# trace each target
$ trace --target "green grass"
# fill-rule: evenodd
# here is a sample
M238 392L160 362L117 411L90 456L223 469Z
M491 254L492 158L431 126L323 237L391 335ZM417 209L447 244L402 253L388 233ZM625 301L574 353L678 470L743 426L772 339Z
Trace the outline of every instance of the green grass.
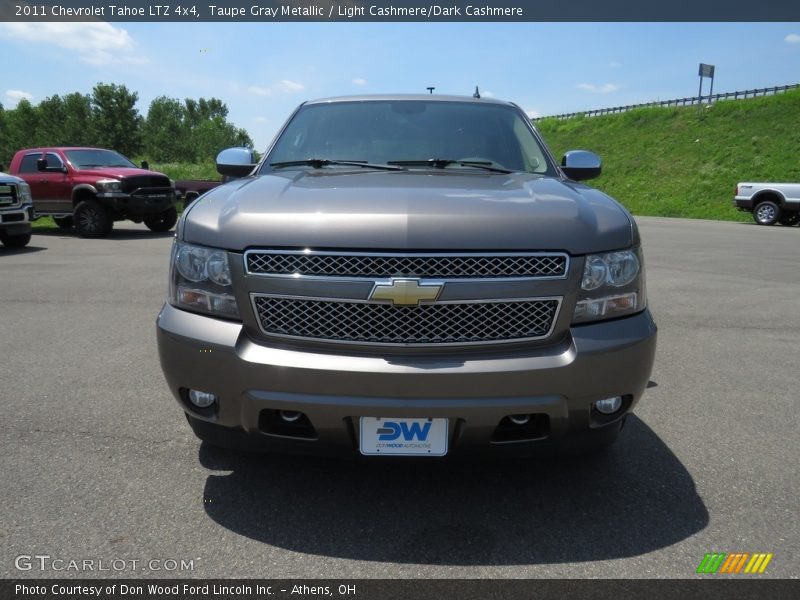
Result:
M736 210L732 204L735 184L740 181L800 181L800 126L800 89L778 95L754 99L725 101L701 107L661 108L644 108L616 115L577 118L565 120L544 119L537 122L537 127L558 159L569 149L583 149L595 151L603 159L603 175L588 183L612 195L635 214L739 221L752 219L751 215Z
M216 167L213 162L207 163L159 163L151 162L149 166L151 170L163 173L174 180L192 179L201 180L221 180L221 175L216 171ZM135 164L140 164L140 160Z

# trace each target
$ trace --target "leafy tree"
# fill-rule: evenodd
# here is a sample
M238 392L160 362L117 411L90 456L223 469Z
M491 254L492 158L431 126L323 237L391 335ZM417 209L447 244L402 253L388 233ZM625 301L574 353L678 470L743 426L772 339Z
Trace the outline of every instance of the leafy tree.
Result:
M18 150L25 148L35 147L41 144L37 134L39 130L39 113L37 109L33 107L27 99L21 99L14 110L7 113L7 122L8 150L9 148L8 160Z
M92 104L93 128L96 145L116 150L128 156L137 154L141 147L141 126L142 118L135 106L138 99L138 93L129 91L124 85L98 83L93 89L91 100Z
M0 168L0 171L4 170L10 160L10 156L11 152L8 143L7 125L6 112L1 102L0 104L0 165L3 165L3 168Z
M62 137L64 145L81 146L90 146L97 145L93 131L94 127L91 100L91 96L78 93L71 93L63 96L64 118L62 124Z
M8 163L15 152L20 149L41 146L93 146L110 148L132 157L144 150L148 158L158 162L211 162L220 150L232 146L253 147L252 140L245 130L237 128L227 120L229 112L227 106L217 98L186 99L182 101L164 96L153 99L144 120L135 107L139 94L130 91L123 85L98 83L90 94L70 93L61 97L57 95L47 98L34 107L25 99L21 100L14 110L4 110L0 103L0 162Z
M151 102L143 127L144 150L148 158L160 162L178 162L194 156L194 152L188 147L185 121L186 109L179 100L161 96Z
M64 104L62 100L57 94L41 101L35 109L38 113L39 119L35 137L39 140L42 145L64 145L67 143L64 137L64 123L66 114Z

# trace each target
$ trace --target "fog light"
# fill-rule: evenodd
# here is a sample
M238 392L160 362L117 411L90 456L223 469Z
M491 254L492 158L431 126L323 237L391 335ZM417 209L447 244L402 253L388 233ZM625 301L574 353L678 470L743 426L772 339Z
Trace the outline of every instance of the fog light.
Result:
M211 393L195 390L189 390L189 399L193 405L199 408L207 408L214 404L217 399L215 395Z
M598 412L606 415L610 415L617 412L622 406L622 396L615 396L615 397L599 400L594 402L594 406Z

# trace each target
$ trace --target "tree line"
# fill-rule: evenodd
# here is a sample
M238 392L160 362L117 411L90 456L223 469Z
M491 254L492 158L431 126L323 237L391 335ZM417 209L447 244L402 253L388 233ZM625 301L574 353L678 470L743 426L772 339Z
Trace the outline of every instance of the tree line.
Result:
M234 146L252 147L253 143L247 132L227 122L228 108L221 100L214 98L186 99L182 100L161 96L151 102L146 116L142 116L137 109L138 93L130 91L125 85L98 83L89 94L73 93L51 96L34 105L26 99L20 100L14 109L5 110L0 103L0 163L8 164L16 151L25 148L45 146L89 146L113 149L129 157L144 157L155 162L211 162L222 148Z

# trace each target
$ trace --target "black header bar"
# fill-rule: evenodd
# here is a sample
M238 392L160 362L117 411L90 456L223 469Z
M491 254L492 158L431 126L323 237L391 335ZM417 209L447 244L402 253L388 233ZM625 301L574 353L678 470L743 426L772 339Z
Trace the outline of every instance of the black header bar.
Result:
M761 22L800 21L800 2L796 0L672 0L665 2L646 0L567 0L562 2L549 0L235 0L40 0L0 0L0 19L8 22L87 21L95 20L123 22L452 22L705 22Z

